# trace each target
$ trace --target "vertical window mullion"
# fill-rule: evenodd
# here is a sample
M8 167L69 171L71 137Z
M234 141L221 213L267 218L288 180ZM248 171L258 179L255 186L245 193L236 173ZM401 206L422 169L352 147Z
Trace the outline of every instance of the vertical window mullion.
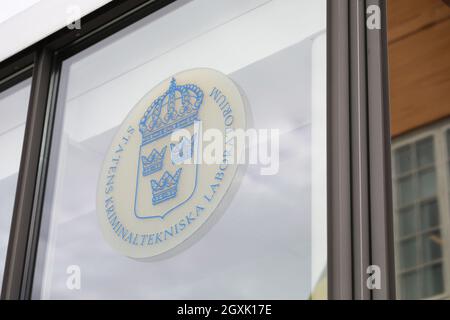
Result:
M2 299L21 299L26 298L23 291L24 279L29 259L30 233L35 216L33 212L35 193L40 162L40 153L45 121L47 100L51 71L52 56L51 52L45 49L40 49L36 53L28 112L26 123L24 141L18 178L12 223L5 266L5 275L2 290Z

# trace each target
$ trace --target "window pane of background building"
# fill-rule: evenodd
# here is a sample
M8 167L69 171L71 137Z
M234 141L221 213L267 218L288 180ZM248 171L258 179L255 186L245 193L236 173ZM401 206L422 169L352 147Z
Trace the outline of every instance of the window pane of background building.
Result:
M52 150L33 293L33 298L119 298L158 299L295 298L326 297L326 120L325 115L326 85L326 1L294 0L266 1L199 0L178 2L64 62L62 74L63 89L59 94L56 137ZM273 176L259 176L259 166L249 166L243 178L239 189L223 216L199 242L176 255L163 260L144 263L122 256L111 249L102 237L95 212L97 179L104 156L117 127L140 98L159 82L180 71L197 67L209 67L227 74L241 87L248 100L254 128L280 128L280 172ZM66 286L67 268L72 265L79 265L82 276L82 290L71 290Z
M25 125L31 86L31 79L22 82L0 93L0 148L2 151L2 156L0 162L0 289L2 283L8 242L16 189L19 168L21 156Z

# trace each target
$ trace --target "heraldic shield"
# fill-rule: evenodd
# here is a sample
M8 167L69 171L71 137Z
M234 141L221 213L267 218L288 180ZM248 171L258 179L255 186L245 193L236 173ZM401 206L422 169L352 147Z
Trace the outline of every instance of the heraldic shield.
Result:
M197 185L198 165L194 163L193 158L197 151L197 138L194 134L194 123L200 120L198 113L203 101L204 95L202 90L197 86L193 84L178 85L176 79L172 78L170 85L167 91L153 102L140 120L139 129L142 138L138 160L134 209L136 217L143 219L156 218L164 219L172 211L181 206L193 196ZM175 142L171 140L172 134L182 129L185 134L180 140Z

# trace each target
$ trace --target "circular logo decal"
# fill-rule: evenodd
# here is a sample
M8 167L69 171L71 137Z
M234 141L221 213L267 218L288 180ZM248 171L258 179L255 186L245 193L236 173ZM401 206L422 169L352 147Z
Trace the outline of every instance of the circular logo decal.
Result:
M182 244L202 227L213 214L230 188L238 167L236 149L230 137L239 129L246 129L244 101L239 90L232 80L220 72L209 69L194 69L179 73L157 85L134 107L119 128L107 153L100 175L97 199L97 212L104 237L111 246L124 255L135 258L147 258L162 254ZM208 144L204 141L214 141L214 146Z

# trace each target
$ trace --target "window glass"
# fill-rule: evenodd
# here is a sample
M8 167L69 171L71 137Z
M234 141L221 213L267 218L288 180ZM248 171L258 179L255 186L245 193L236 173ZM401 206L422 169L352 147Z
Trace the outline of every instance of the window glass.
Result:
M400 282L401 296L405 299L418 299L419 297L419 273L416 271L410 271L412 272L407 272L401 275L400 277L401 281Z
M398 149L396 152L396 172L399 176L400 175L411 170L412 166L411 147L407 145Z
M415 208L414 206L410 206L399 211L398 219L400 235L403 236L407 236L415 233L417 229Z
M421 227L426 230L438 226L440 218L439 217L439 212L437 203L436 199L431 201L422 203L420 207L421 215Z
M126 298L145 299L191 299L326 298L326 44L326 1L293 0L263 1L197 0L193 1L178 1L64 62L61 77L62 82L57 104L56 127L52 147L33 291L33 298L58 299ZM220 219L191 246L168 257L144 262L126 257L113 250L103 238L96 213L96 195L99 175L108 149L120 125L140 99L156 85L180 71L200 67L212 68L225 74L236 83L247 101L250 129L279 129L279 170L274 175L260 175L261 164L249 164L243 172L238 191L233 195Z
M424 234L422 238L423 240L422 247L423 245L423 261L426 262L433 261L442 257L441 246L441 235L439 231L434 231L436 232L432 232Z
M434 155L433 142L432 138L427 138L418 142L417 145L416 149L417 163L419 167L423 167L428 165L432 165L434 161Z
M21 156L27 111L31 86L31 80L26 80L0 93L0 147L2 151L2 159L0 162L0 288L2 283L11 222L15 197L16 187Z
M411 174L410 176L400 178L398 181L398 195L399 203L402 207L403 206L409 205L414 201L416 192L415 191L414 178Z
M442 293L444 290L444 281L443 274L442 263L438 263L431 266L429 266L424 269L424 291L423 296L426 297L435 296Z

